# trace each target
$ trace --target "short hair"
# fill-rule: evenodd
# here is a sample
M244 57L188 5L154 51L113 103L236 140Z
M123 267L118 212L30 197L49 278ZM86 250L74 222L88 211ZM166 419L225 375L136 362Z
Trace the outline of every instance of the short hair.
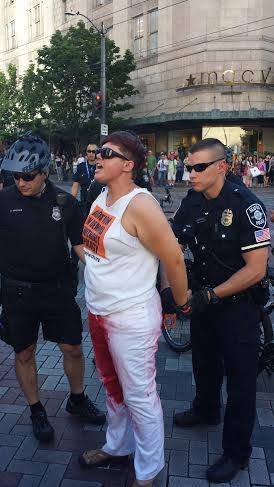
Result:
M103 138L101 145L103 145L110 142L118 146L126 157L131 160L135 163L133 170L133 174L136 184L142 179L142 173L146 163L146 150L140 139L137 134L132 131L128 130L118 130L110 134Z
M189 153L192 154L199 152L203 150L212 149L218 151L219 151L221 158L222 156L225 160L226 158L226 147L219 139L213 138L207 138L198 142L191 146L190 150L189 148Z

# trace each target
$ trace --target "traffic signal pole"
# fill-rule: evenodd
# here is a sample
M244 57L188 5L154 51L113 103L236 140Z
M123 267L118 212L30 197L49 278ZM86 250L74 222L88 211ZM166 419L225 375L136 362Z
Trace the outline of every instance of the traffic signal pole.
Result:
M100 33L101 39L101 71L100 84L100 88L102 96L102 102L101 115L100 120L101 118L101 124L105 124L106 122L106 54L105 31L103 21L101 24L101 29Z

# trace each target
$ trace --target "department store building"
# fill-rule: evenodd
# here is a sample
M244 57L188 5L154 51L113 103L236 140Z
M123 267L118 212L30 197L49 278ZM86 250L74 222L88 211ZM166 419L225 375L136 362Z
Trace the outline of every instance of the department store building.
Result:
M133 108L123 114L127 126L137 131L148 147L156 152L173 150L182 145L186 148L203 137L217 137L232 147L235 152L274 152L274 0L178 0L20 0L0 0L0 70L6 71L9 62L16 64L20 73L24 72L30 61L34 61L39 47L50 42L50 36L58 29L65 31L71 25L75 25L79 18L66 16L65 11L79 11L90 18L98 27L102 21L108 29L108 36L113 39L123 52L127 49L133 50L136 61L136 69L132 74L132 80L139 93L130 99Z

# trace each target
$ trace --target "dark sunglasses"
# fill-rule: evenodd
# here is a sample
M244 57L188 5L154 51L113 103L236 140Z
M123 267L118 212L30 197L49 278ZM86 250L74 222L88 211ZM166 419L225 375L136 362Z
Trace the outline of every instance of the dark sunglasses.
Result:
M192 165L187 165L186 163L185 167L188 172L191 173L194 168L195 172L202 172L204 171L210 166L216 162L223 160L223 158L218 158L218 159L211 161L207 163L199 163Z
M95 154L96 152L96 150L89 150L85 151L88 153L92 153Z
M21 179L26 182L29 182L34 180L38 174L40 174L39 172L35 173L25 173L15 172L14 171L13 176L16 181L19 181Z
M100 148L95 151L96 156L100 154L103 159L110 159L116 157L125 160L129 161L131 159L129 159L125 156L115 151L110 148L106 147L102 148Z

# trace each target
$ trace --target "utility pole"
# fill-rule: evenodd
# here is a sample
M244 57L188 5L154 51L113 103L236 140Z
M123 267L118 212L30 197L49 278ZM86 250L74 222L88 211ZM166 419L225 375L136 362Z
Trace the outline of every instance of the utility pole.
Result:
M106 57L105 36L106 34L103 22L101 24L100 37L101 35L101 69L100 86L102 97L102 104L101 115L100 120L101 118L101 124L106 124Z
M100 88L102 99L102 103L100 117L100 133L101 137L108 134L108 127L106 123L106 45L105 41L107 30L102 21L100 30L93 22L90 18L83 14L78 11L65 12L66 15L73 16L77 15L83 17L88 20L96 31L100 36L101 66L100 84Z

